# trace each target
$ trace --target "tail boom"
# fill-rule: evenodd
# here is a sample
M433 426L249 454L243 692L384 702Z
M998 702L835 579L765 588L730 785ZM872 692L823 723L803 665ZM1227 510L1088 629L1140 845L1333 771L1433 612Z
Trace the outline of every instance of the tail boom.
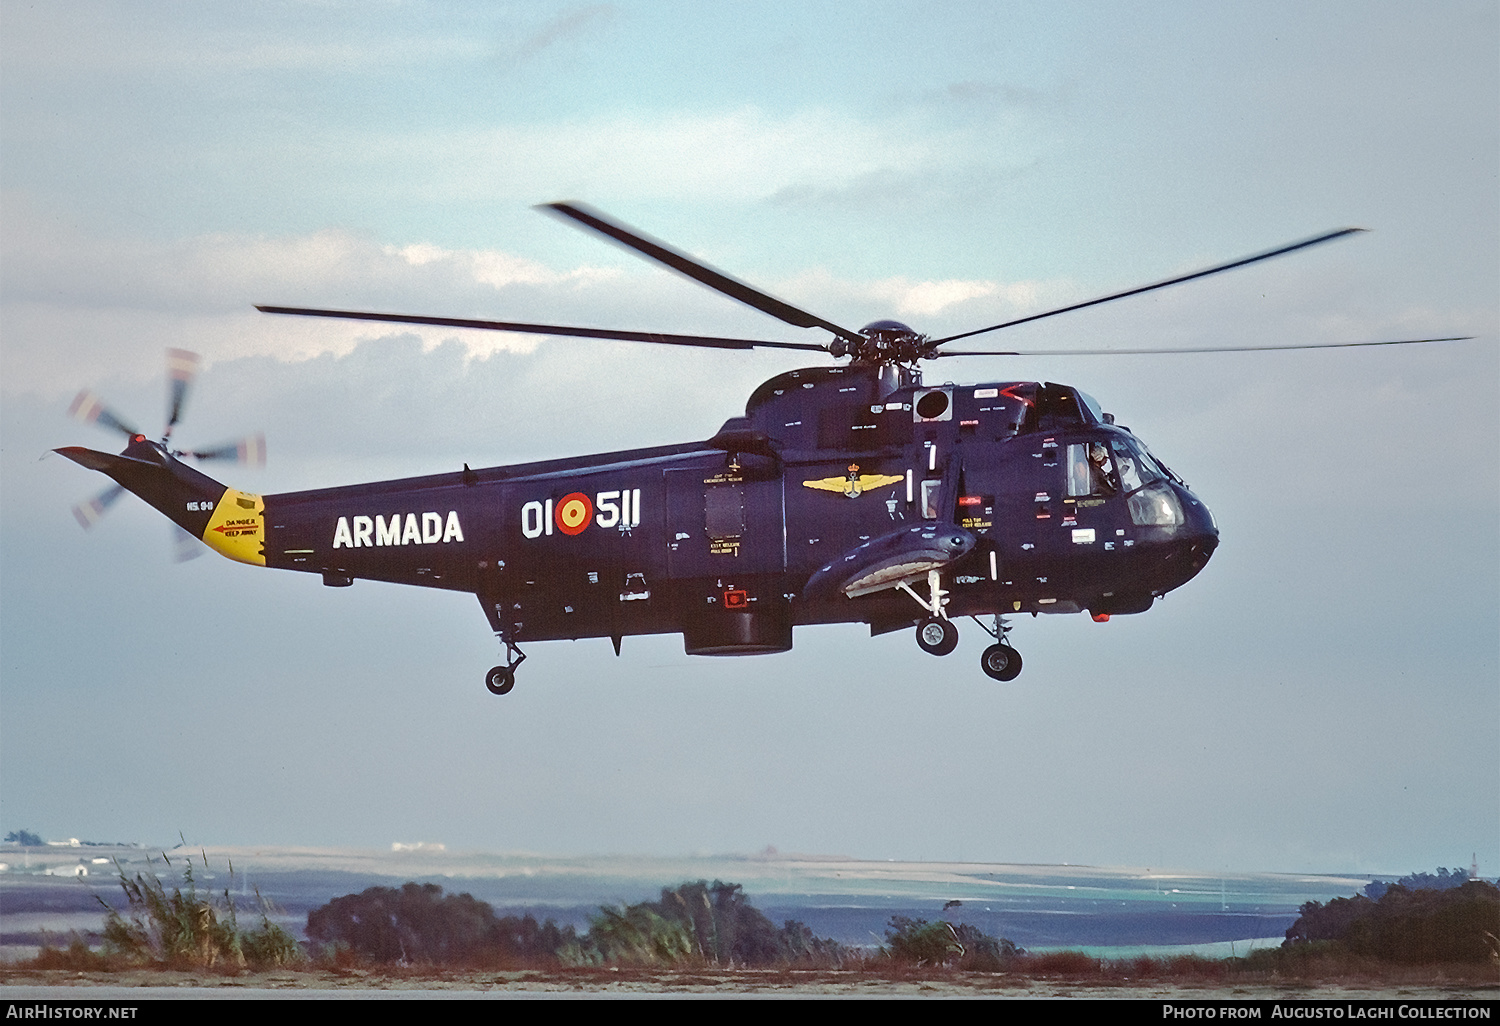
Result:
M230 559L256 566L266 566L264 506L263 497L229 488L177 460L157 444L136 436L123 454L115 455L78 447L59 448L54 451L87 468L104 474L135 494L211 548Z

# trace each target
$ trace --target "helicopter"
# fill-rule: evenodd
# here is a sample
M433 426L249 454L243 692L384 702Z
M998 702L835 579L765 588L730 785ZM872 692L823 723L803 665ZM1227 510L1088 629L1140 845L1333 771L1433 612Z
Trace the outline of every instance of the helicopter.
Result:
M795 327L823 329L833 337L823 344L266 305L264 313L740 350L767 348L823 354L848 361L789 370L761 384L711 438L662 446L279 494L251 494L221 484L184 461L196 458L264 459L263 437L199 451L170 448L198 358L179 350L168 353L173 379L166 432L158 442L137 431L87 391L74 401L75 416L124 433L129 441L119 455L71 446L54 451L113 479L117 486L77 514L86 524L124 489L135 493L209 548L241 563L317 574L329 588L372 580L473 593L506 655L484 677L490 693L508 694L529 642L608 637L618 657L624 636L680 633L688 655L728 656L790 651L795 626L852 622L867 624L872 636L912 628L918 647L937 657L957 649L959 618L970 617L992 640L980 655L981 672L998 681L1013 681L1023 669L1009 619L1025 614L1088 614L1095 622L1142 611L1204 570L1220 539L1209 507L1129 429L1073 385L1033 381L924 385L919 362L948 357L1063 355L1012 350L948 350L948 343L1273 259L1362 231L1347 227L1173 278L942 338L931 338L896 320L877 320L855 331L793 306L578 202L559 202L541 209ZM1066 355L1208 352L1416 344L1456 338L1165 349L1066 350Z

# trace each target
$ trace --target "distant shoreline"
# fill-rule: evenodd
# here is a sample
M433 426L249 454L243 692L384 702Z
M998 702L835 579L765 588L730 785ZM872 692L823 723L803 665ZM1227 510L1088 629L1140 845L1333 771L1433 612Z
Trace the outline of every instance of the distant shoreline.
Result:
M43 934L61 940L74 931L86 937L100 928L103 913L98 901L118 898L117 865L128 874L155 872L165 880L191 861L198 887L250 899L256 889L282 910L277 920L300 938L308 911L342 894L414 880L437 883L449 892L467 892L507 913L527 913L584 928L600 906L638 902L687 880L718 879L741 884L752 903L775 921L795 917L818 933L858 947L878 945L891 915L964 921L1032 950L1076 949L1111 958L1154 952L1220 957L1220 948L1263 945L1283 934L1304 902L1354 894L1370 879L1363 876L1268 873L1221 874L1143 867L885 861L769 852L751 856L553 856L525 853L460 852L429 846L390 850L263 846L180 846L174 849L100 845L14 849L0 855L0 957L13 961L34 955Z

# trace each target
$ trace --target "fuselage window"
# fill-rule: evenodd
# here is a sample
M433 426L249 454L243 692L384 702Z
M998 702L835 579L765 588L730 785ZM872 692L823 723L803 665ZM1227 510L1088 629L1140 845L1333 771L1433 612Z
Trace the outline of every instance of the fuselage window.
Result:
M939 516L938 503L942 482L938 480L924 480L921 484L921 496L924 519L935 519Z
M1086 443L1072 443L1067 446L1067 495L1071 497L1102 496L1114 494L1120 490L1120 483L1116 471L1116 464L1107 448L1099 442Z

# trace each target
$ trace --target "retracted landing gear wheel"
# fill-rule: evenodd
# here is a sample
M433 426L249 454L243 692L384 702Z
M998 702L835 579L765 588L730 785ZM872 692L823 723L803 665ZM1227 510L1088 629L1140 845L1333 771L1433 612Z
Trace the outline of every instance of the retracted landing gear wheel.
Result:
M1013 680L1020 674L1022 667L1022 658L1016 650L1003 643L990 646L981 654L981 668L991 678L1005 682Z
M919 646L923 651L936 656L944 656L952 652L958 644L958 632L956 626L948 619L935 617L923 621L917 628L916 639Z
M488 671L485 681L486 686L491 693L497 695L504 695L510 692L515 684L515 674L512 668L504 666L495 666Z

